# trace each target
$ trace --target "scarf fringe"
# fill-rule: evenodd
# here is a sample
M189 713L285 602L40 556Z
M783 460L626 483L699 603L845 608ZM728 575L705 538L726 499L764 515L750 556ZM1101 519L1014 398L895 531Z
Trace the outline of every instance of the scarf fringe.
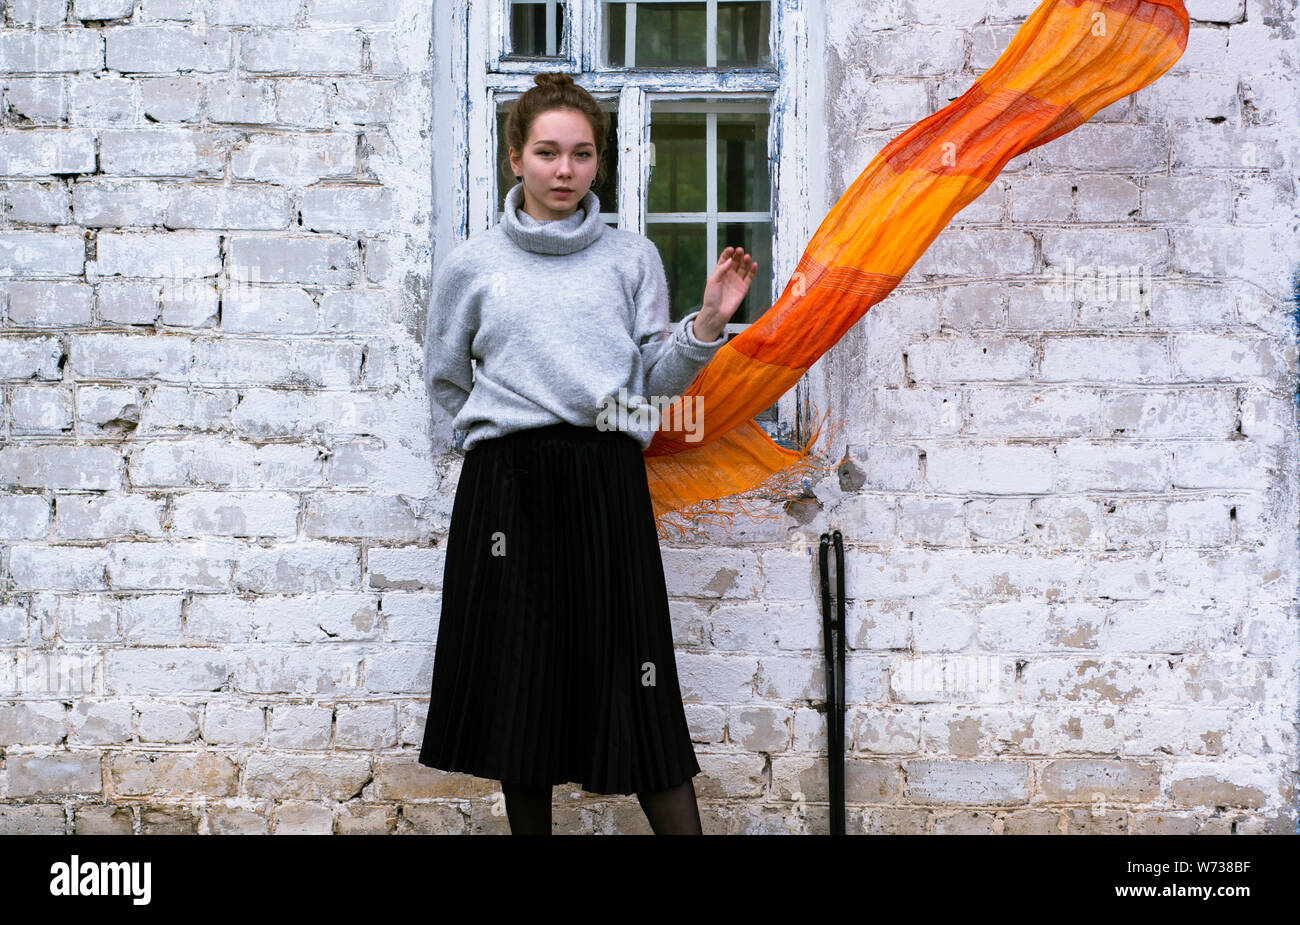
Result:
M728 530L734 529L736 517L744 517L757 523L786 517L789 503L811 493L806 479L814 473L824 473L838 469L843 460L823 465L827 458L812 451L827 424L829 410L821 416L812 432L799 448L800 458L795 463L774 472L749 489L720 498L705 499L682 508L665 512L655 518L657 532L661 541L685 538L690 532L705 527L725 525ZM830 447L848 418L844 418L829 426L826 443ZM774 504L782 502L780 508L773 510Z

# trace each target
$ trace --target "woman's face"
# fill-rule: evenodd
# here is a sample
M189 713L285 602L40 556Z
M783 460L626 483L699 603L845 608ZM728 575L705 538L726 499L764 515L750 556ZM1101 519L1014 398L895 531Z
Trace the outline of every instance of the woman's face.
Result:
M522 177L524 200L520 207L537 220L551 220L563 218L573 213L591 186L598 167L598 152L587 116L575 110L566 108L544 112L534 119L522 155L512 147L510 151L510 159L515 175Z

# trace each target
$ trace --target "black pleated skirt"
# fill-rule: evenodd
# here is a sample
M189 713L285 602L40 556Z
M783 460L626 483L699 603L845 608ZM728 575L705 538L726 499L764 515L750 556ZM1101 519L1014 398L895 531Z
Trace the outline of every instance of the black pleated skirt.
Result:
M493 779L539 785L575 783L588 792L629 794L675 786L700 772L690 739L677 676L665 580L641 447L629 434L563 423L518 431L476 444L466 453L453 505L448 539L430 700L419 760L421 765Z

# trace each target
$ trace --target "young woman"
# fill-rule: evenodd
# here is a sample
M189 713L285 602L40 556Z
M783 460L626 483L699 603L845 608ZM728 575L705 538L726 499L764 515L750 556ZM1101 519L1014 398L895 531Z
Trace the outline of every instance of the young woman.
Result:
M605 225L592 183L604 179L608 118L591 95L563 74L542 74L513 107L505 128L516 182L506 197L503 221L455 247L438 270L425 338L426 381L432 396L468 435L449 528L430 702L419 763L501 781L511 833L551 834L551 785L573 782L594 793L636 793L655 833L701 834L692 777L700 770L691 744L676 671L667 592L642 453L654 436L654 416L635 412L658 397L680 395L726 339L724 330L756 274L757 264L739 248L725 248L707 283L700 309L670 326L665 270L649 238Z

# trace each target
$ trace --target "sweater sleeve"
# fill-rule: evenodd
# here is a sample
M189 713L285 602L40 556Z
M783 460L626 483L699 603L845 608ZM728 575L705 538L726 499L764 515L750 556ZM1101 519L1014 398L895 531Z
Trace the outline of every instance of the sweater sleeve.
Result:
M431 398L454 418L468 399L473 386L473 371L470 351L477 324L469 278L471 270L461 258L461 254L454 249L437 271L428 310L424 347L425 368L424 381Z
M717 339L709 342L700 341L692 332L693 321L700 311L693 311L673 325L669 321L669 296L662 259L656 246L648 238L644 238L646 251L642 264L642 274L636 297L636 326L635 337L643 359L646 396L676 396L681 394L727 339L726 331Z

